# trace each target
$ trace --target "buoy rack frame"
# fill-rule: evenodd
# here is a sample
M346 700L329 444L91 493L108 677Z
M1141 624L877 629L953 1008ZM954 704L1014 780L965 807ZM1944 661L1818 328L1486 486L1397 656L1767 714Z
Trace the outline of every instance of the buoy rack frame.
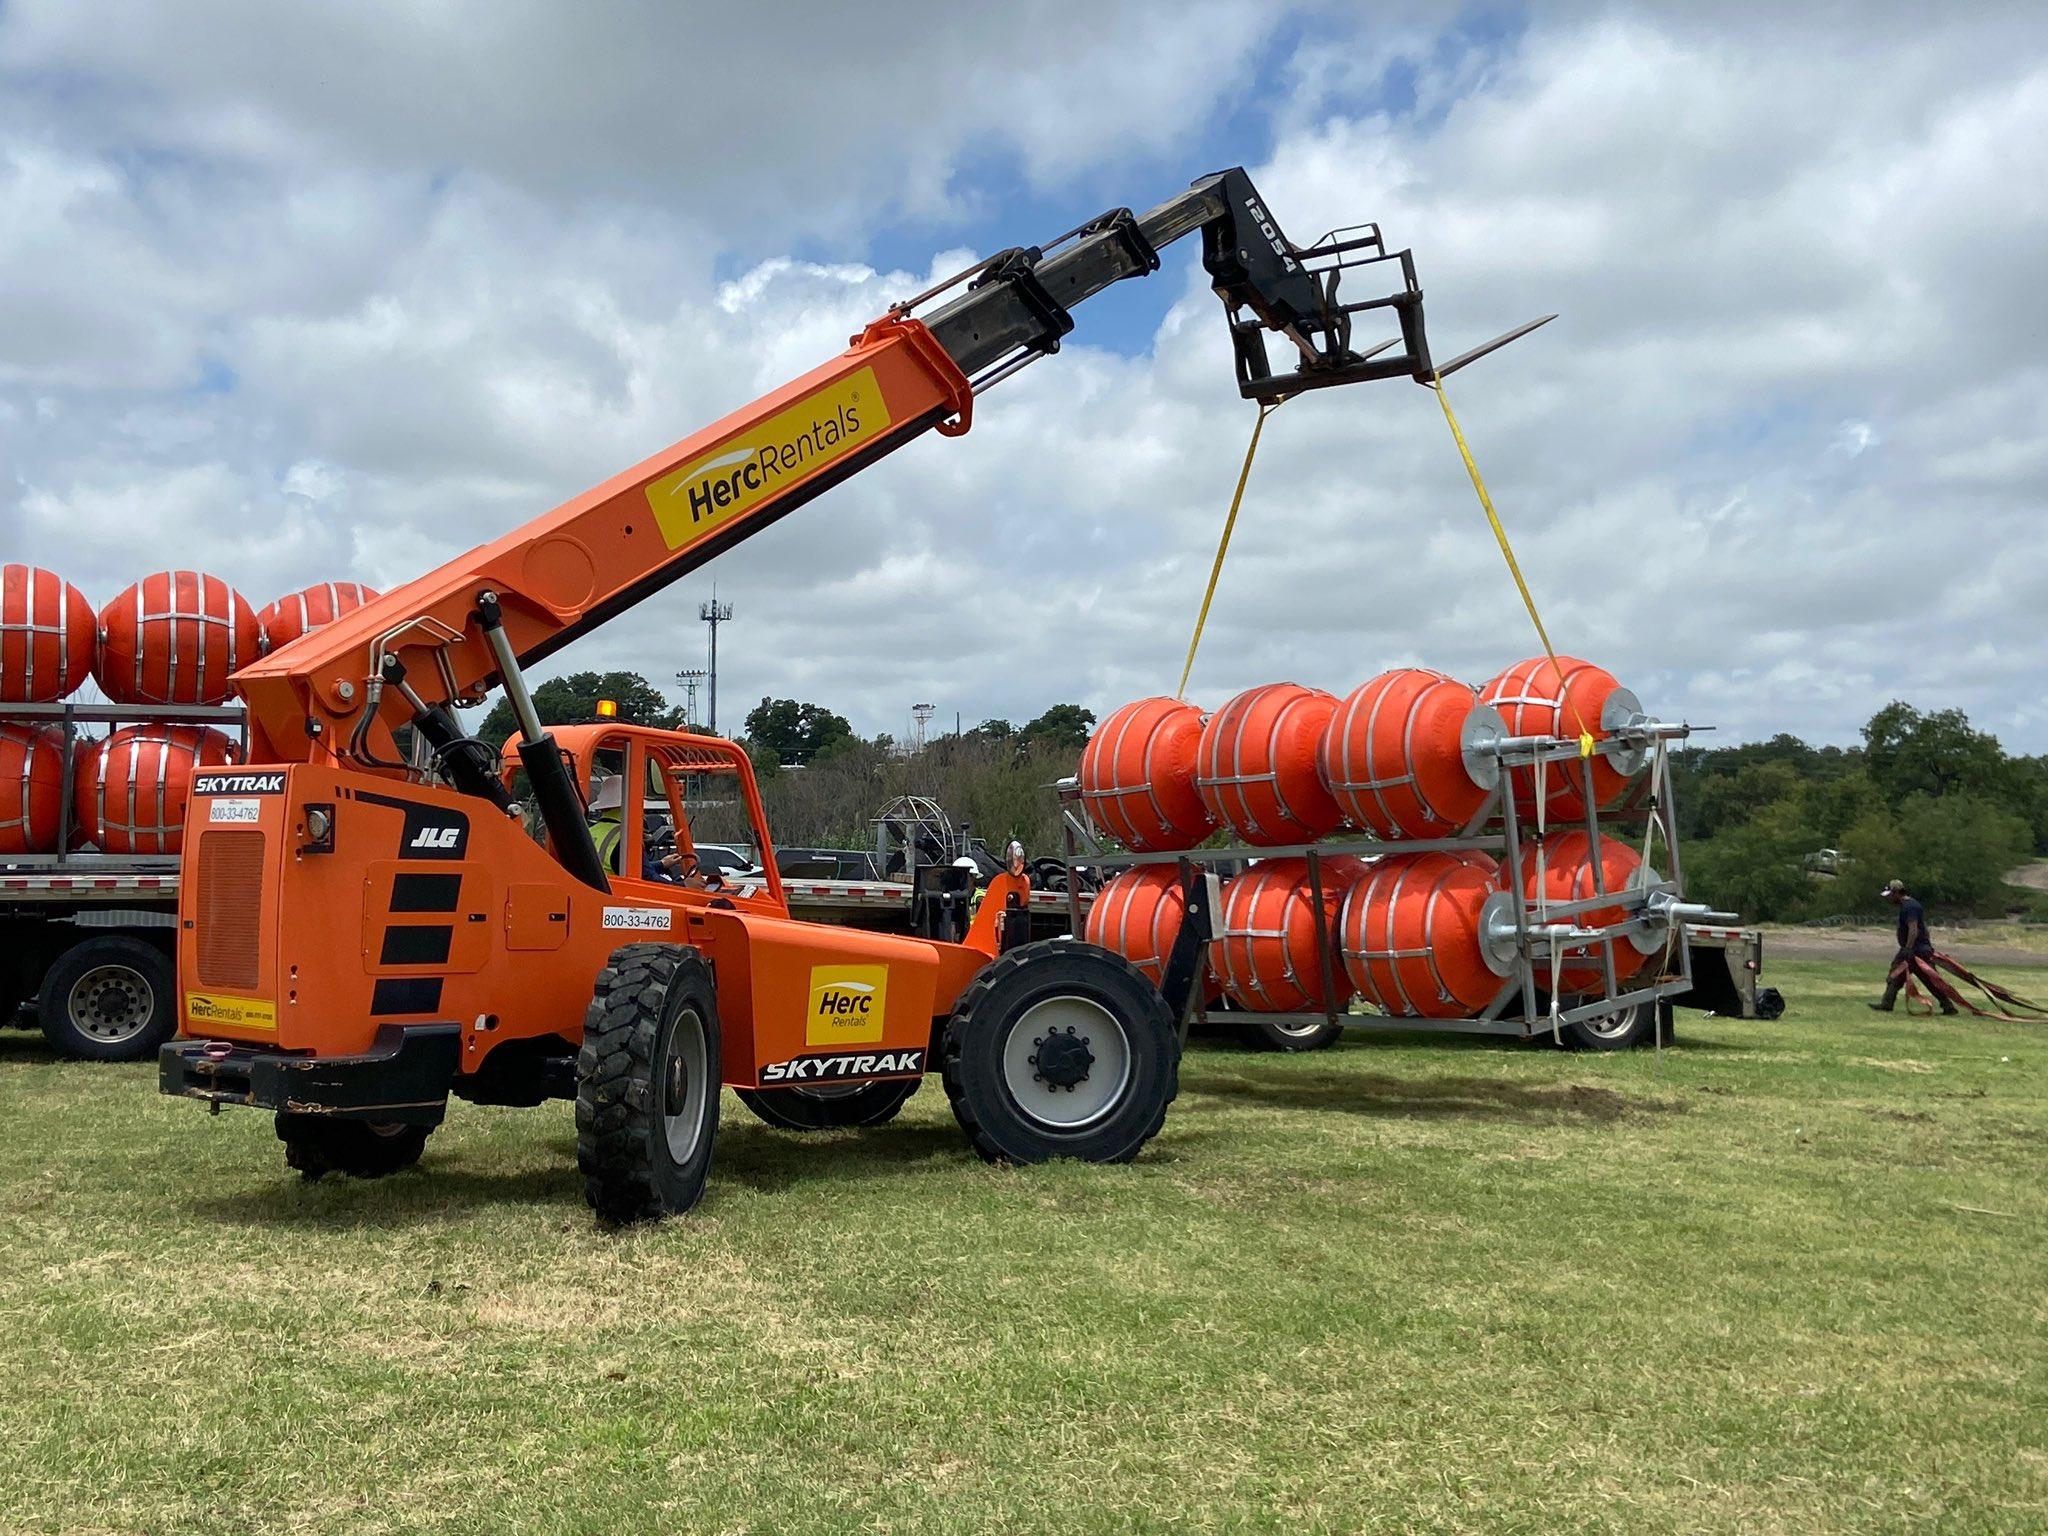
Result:
M1076 865L1101 874L1142 866L1177 865L1185 904L1183 923L1165 965L1162 989L1183 1027L1211 1020L1204 981L1225 879L1253 860L1293 857L1306 861L1310 896L1317 911L1333 914L1318 924L1316 951L1326 1009L1255 1014L1275 1024L1399 1032L1434 1031L1529 1038L1648 1004L1663 1004L1693 990L1691 955L1682 930L1686 922L1736 922L1737 916L1686 901L1668 746L1689 737L1695 726L1637 717L1604 723L1598 753L1647 763L1647 770L1617 805L1600 811L1592 790L1592 762L1575 737L1503 736L1482 745L1505 770L1578 773L1585 789L1583 815L1543 819L1542 832L1584 831L1594 895L1561 902L1521 893L1522 852L1533 829L1515 802L1515 773L1503 770L1487 801L1460 835L1436 839L1327 838L1314 843L1271 847L1239 845L1153 853L1104 853L1075 779L1060 782L1070 925L1077 936L1084 930ZM1501 987L1487 1007L1464 1019L1350 1012L1357 995L1349 984L1337 935L1336 903L1325 902L1324 861L1345 856L1368 858L1435 851L1479 851L1496 857L1510 881L1483 909L1489 950L1504 966ZM1664 874L1643 862L1641 884L1610 891L1601 856L1603 825L1633 826L1661 848ZM1553 1000L1538 978L1556 947L1577 953L1597 947L1602 985L1598 993ZM1663 950L1677 966L1659 965L1641 984L1622 983L1615 945L1628 944L1639 954ZM1571 919L1616 907L1620 920L1581 927ZM1634 944L1637 935L1658 937L1655 950ZM1220 1021L1246 1014L1213 1014Z

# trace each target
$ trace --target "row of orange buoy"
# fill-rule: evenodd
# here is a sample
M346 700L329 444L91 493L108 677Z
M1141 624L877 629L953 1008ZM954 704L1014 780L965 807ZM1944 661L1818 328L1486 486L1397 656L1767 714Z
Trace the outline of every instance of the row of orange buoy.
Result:
M322 582L282 597L258 611L221 579L191 570L158 572L131 586L96 613L78 589L48 570L13 563L0 568L0 704L56 702L70 695L91 676L114 702L139 706L216 704L228 697L230 674L243 665L361 606L378 594L354 582ZM241 753L232 736L206 725L146 720L114 731L105 738L73 742L71 776L73 842L116 855L178 854L193 773L237 762ZM0 723L0 856L54 853L61 835L65 750L61 727L29 722Z
M1611 837L1600 839L1597 884L1591 837L1583 830L1557 831L1523 845L1519 879L1510 879L1489 854L1474 850L1397 851L1374 859L1345 856L1320 858L1314 879L1305 857L1261 859L1223 884L1223 910L1209 954L1216 990L1251 1012L1291 1012L1341 1007L1354 993L1392 1016L1467 1018L1490 1004L1513 973L1512 961L1487 939L1487 909L1512 912L1493 898L1532 903L1577 901L1626 890L1637 878L1642 861L1629 846ZM1085 938L1123 955L1158 985L1186 913L1178 866L1157 864L1125 870L1104 885L1087 914ZM1537 984L1566 994L1593 991L1605 984L1605 959L1598 944L1560 945L1555 968L1541 945L1534 968ZM1629 981L1653 961L1655 954L1624 938L1614 943L1617 983ZM1571 917L1582 928L1620 922L1624 909L1618 903Z
M1569 656L1518 661L1478 690L1430 669L1408 668L1381 673L1343 698L1293 683L1263 685L1238 694L1209 716L1182 699L1138 699L1109 715L1087 743L1076 778L1082 802L1097 826L1135 852L1166 852L1196 847L1221 826L1249 845L1271 847L1310 843L1346 825L1388 839L1443 839L1459 833L1483 810L1503 771L1487 744L1500 738L1539 735L1600 740L1640 706L1607 670ZM1576 761L1509 768L1518 810L1533 812L1540 797L1548 820L1584 815L1588 774ZM1597 752L1586 761L1594 803L1604 810L1622 796L1639 761L1624 752Z
M20 564L0 566L0 703L52 702L66 698L92 676L110 700L123 704L212 705L228 698L230 674L263 654L366 603L379 594L354 582L322 582L279 598L259 611L225 581L206 573L180 570L156 572L131 585L96 613L81 591L50 570Z

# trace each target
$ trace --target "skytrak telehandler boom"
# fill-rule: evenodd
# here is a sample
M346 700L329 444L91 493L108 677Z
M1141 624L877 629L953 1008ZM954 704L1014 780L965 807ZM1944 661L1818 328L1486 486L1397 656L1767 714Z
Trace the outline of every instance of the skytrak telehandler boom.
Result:
M690 795L722 778L752 812L767 867L774 867L747 759L730 742L614 726L545 731L521 671L925 432L967 432L978 393L1060 346L1077 304L1119 280L1156 271L1161 247L1194 232L1229 321L1241 393L1261 401L1369 379L1434 375L1410 253L1387 251L1374 225L1298 248L1282 235L1243 170L1212 174L1141 217L1118 208L1039 248L1006 250L888 311L831 361L511 533L262 658L234 679L249 708L250 765L197 778L190 804L179 934L185 1035L162 1052L163 1091L273 1110L291 1162L306 1172L382 1173L414 1161L451 1094L502 1104L574 1096L588 1193L601 1214L620 1220L687 1208L704 1187L722 1079L778 1125L871 1124L893 1113L937 1054L961 1125L985 1157L1127 1159L1158 1129L1174 1089L1179 1048L1169 1003L1117 957L1075 942L1028 945L1004 913L1029 888L1020 875L992 884L971 927L952 871L933 871L920 937L883 936L790 921L776 884L746 897L665 883L642 860L647 795L665 804L685 846ZM458 721L494 685L507 690L545 849L515 816L510 771ZM587 791L606 772L621 773L628 826L616 866L601 857L586 824ZM1344 272L1385 263L1400 275L1391 292L1348 303L1338 293ZM1357 319L1390 309L1396 338L1361 350L1352 344Z

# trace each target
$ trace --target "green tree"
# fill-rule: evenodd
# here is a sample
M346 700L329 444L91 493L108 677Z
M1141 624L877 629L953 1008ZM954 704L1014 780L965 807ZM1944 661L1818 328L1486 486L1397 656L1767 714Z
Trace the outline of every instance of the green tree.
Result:
M1076 704L1062 703L1053 706L1023 727L1017 734L1019 745L1026 750L1037 748L1078 751L1084 747L1096 720L1095 713Z
M637 673L624 671L605 672L583 671L544 681L533 690L534 707L543 725L573 724L595 720L598 700L610 699L618 705L618 719L628 723L673 729L679 718L664 696ZM501 746L517 729L509 701L501 697L487 714L478 735Z
M1890 878L1902 878L1922 899L1947 907L1974 911L1996 908L2006 872L2030 853L2033 839L2025 821L2002 806L1969 794L1913 794L1895 809L1878 808L1861 817L1843 837L1844 878L1859 882L1850 892L1855 906L1877 908L1879 887Z
M1996 798L2006 792L2013 774L1995 736L1974 730L1962 710L1948 709L1925 714L1898 700L1879 710L1864 727L1868 771L1873 782L1891 803L1897 806L1914 794L1940 797L1965 791Z
M815 704L766 697L745 716L744 729L747 740L771 747L781 764L810 764L842 743L855 739L852 727L844 717Z
M1709 841L1683 850L1688 888L1692 895L1755 920L1782 920L1803 915L1814 897L1815 879L1805 870L1805 858L1820 842L1799 797L1790 797L1760 807L1750 818Z

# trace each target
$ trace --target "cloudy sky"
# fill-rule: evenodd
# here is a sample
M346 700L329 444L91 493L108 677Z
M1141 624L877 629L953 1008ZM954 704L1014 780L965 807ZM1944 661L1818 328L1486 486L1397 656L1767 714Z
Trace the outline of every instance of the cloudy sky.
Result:
M1718 723L1729 740L1786 730L1842 742L1887 698L1961 707L2016 748L2048 751L2048 363L2048 11L2038 6L1484 7L1247 3L647 5L371 0L329 8L244 1L0 0L0 554L56 567L100 603L148 569L200 565L262 600L311 580L350 577L388 588L512 527L834 353L863 321L976 252L1043 240L1109 206L1149 206L1208 169L1245 163L1296 240L1367 219L1416 252L1440 357L1545 311L1561 320L1456 379L1452 394L1560 648L1606 663L1660 713ZM1223 325L1188 240L1159 275L1092 300L1064 350L987 396L966 439L925 438L719 561L725 724L766 692L814 700L900 736L913 699L974 720L1172 690L1254 408L1236 398ZM1204 703L1282 677L1343 691L1390 664L1429 663L1477 682L1533 649L1530 633L1431 395L1395 382L1303 397L1272 418L1190 693ZM575 645L555 666L637 668L659 683L702 661L707 570Z

